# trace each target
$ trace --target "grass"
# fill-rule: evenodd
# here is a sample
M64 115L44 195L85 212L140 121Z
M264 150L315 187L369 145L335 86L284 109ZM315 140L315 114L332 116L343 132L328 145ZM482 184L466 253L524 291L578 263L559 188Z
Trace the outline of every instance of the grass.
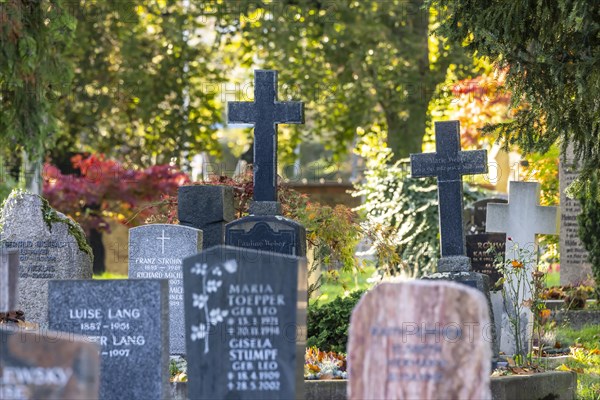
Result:
M560 286L560 273L560 271L553 272L546 274L546 287Z
M577 391L577 398L581 400L600 400L600 326L591 325L579 330L573 330L569 328L557 328L557 334L556 339L564 345L571 346L571 358L564 364L556 368L559 370L569 370L577 372L578 376Z
M94 274L93 279L99 280L116 279L128 279L127 275L116 274L114 273L104 272L103 274L99 275L95 275Z
M314 298L314 300L318 300L321 305L327 303L338 297L343 296L348 293L361 289L366 289L372 287L372 285L366 281L372 276L375 271L375 267L365 267L362 273L355 274L351 272L342 271L337 278L328 278L324 274L325 281L319 291L319 295Z

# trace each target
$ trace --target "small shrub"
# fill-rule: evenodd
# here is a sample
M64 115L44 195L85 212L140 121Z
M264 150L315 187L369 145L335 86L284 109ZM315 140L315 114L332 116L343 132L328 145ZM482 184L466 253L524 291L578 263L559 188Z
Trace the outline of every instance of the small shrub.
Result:
M307 347L315 347L327 352L332 351L338 353L345 353L348 337L348 332L350 317L353 309L365 291L359 289L345 297L339 297L329 303L321 305L310 305L308 309L307 322Z

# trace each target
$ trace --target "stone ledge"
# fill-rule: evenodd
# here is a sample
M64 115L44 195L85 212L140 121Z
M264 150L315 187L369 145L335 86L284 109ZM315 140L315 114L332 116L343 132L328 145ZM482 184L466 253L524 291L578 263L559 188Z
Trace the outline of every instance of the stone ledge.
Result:
M573 372L557 371L550 371L542 373L527 375L515 375L500 377L493 377L491 380L492 400L534 400L546 398L556 400L572 400L576 399L577 374ZM305 381L305 400L346 400L347 380L316 380L312 381ZM187 400L187 383L171 383L172 400Z

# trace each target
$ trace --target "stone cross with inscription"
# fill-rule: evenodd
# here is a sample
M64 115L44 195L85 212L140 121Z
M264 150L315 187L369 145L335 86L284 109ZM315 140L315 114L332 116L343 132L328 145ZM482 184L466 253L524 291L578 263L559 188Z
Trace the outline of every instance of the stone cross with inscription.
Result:
M466 151L461 151L459 128L459 121L447 121L445 122L435 122L436 142L436 153L410 154L411 168L411 174L413 178L424 177L437 177L438 185L438 191L441 253L442 258L447 257L466 257L463 224L463 195L462 176L467 175L487 173L487 154L486 150Z
M278 102L277 97L277 71L267 70L255 70L254 102L228 102L228 123L243 123L254 124L254 159L253 163L254 183L254 201L260 204L253 204L254 214L279 214L277 202L277 124L304 124L304 106L302 102Z
M540 186L538 182L520 182L510 181L509 186L509 200L507 204L492 203L488 204L486 230L490 232L502 232L507 234L505 253L506 259L519 259L524 265L527 275L526 280L530 282L533 269L537 264L536 259L536 234L558 234L559 216L557 207L539 206ZM527 311L520 317L523 322L522 343L526 345L531 334L532 314ZM508 354L515 354L516 347L514 335L508 334L502 334L501 350ZM523 280L519 291L521 298L508 300L521 303L525 300L531 298L531 293L527 284ZM511 333L509 317L505 312L503 316L503 329ZM504 285L515 285L510 273L506 278ZM513 308L509 304L504 311L509 311Z

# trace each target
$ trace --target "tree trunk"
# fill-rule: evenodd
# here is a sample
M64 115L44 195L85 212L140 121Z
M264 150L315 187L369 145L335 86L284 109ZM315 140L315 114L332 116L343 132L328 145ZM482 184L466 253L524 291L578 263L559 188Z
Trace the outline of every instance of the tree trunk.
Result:
M388 136L387 140L388 146L393 152L393 161L408 157L412 153L421 153L423 137L425 133L426 125L428 104L423 104L413 103L408 108L410 115L408 119L402 120L399 114L396 110L386 110L386 119L388 127Z

